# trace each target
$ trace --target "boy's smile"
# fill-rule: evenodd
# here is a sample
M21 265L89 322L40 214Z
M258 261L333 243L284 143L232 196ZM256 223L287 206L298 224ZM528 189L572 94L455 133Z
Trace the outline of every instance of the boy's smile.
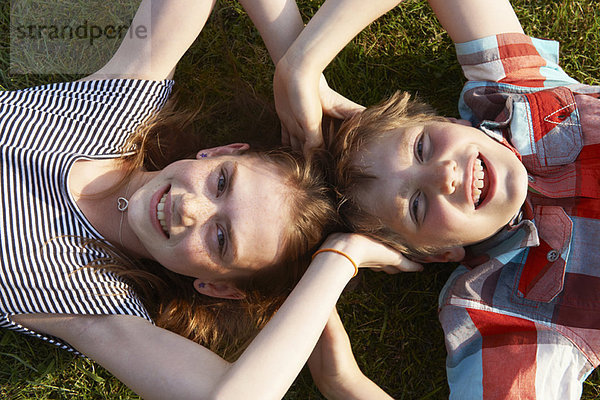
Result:
M462 246L476 243L493 235L514 217L525 200L527 189L527 174L525 168L512 151L475 128L452 122L437 122L432 124L409 127L393 133L367 146L365 152L354 162L366 172L377 177L358 194L358 200L368 211L383 219L384 223L395 231L404 236L408 245L415 248L432 247L442 249L458 245Z

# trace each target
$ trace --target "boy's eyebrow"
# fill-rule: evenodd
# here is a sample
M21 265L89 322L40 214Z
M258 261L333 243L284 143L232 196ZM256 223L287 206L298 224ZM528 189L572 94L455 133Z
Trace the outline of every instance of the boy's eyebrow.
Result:
M406 128L405 128L399 143L400 148L399 152L399 156L404 158L405 162L412 164L415 160L414 153L414 142L418 135ZM403 214L402 215L410 217L410 210L409 205L410 199L409 186L410 188L409 182L404 181L400 186L396 203L401 203L399 209L402 209Z
M404 194L399 194L394 201L397 212L397 216L399 221L404 221L403 224L407 226L407 222L412 221L410 214L408 205L409 201ZM408 219L410 221L405 221Z
M398 128L393 141L389 142L389 148L387 154L384 158L377 159L370 163L363 158L359 163L364 168L371 169L375 180L370 182L375 186L367 186L365 193L378 193L370 196L375 200L373 204L375 212L384 218L384 223L389 226L402 226L404 230L417 226L410 216L410 198L411 182L401 182L392 176L388 180L375 170L377 163L379 168L397 168L397 162L411 164L415 162L414 147L414 142L422 130L421 126Z
M420 227L418 221L414 220L410 210L411 193L410 192L410 182L403 182L400 186L394 202L396 207L398 220L403 222L404 227L414 226L416 228ZM416 160L414 150L415 142L423 130L425 126L418 125L411 127L405 127L400 135L400 136L397 146L398 152L398 156L404 158L404 160L412 165Z
M420 226L419 221L413 218L413 216L410 211L410 198L406 197L402 197L399 195L396 199L397 220L402 221L402 225L407 229L409 229L412 231L416 231Z

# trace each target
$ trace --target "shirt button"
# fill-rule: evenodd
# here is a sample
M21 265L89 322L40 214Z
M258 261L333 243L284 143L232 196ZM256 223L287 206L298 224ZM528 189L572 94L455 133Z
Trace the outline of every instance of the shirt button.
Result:
M535 180L536 180L534 176L528 175L528 178L529 182L535 182Z
M550 250L547 254L547 259L549 262L553 262L557 260L559 258L559 254L558 251L554 250Z

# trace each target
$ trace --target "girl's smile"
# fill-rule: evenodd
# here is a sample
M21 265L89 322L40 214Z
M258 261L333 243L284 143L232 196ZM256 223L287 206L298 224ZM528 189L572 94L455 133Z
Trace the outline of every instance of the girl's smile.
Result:
M214 157L175 162L159 172L152 172L145 184L132 195L127 214L128 224L143 249L142 256L154 259L170 270L189 276L205 279L231 278L249 275L256 270L274 264L280 257L281 240L287 227L290 211L285 198L288 190L275 166L252 156L236 155L222 155Z
M167 238L169 238L169 233L171 217L171 199L169 191L171 186L169 184L166 189L161 189L152 197L149 209L150 214L150 218L156 230L162 233Z

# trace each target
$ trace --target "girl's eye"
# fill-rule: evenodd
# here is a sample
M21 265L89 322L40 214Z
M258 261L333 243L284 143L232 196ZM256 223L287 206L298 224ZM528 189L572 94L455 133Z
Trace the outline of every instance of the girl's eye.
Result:
M424 134L420 134L415 144L415 153L417 158L420 162L424 162L423 156L424 138Z
M225 234L219 225L218 227L217 225L217 241L220 253L223 254L223 250L225 245Z
M217 195L221 195L225 190L227 186L227 178L226 174L224 170L221 170L221 172L219 175L217 182Z

